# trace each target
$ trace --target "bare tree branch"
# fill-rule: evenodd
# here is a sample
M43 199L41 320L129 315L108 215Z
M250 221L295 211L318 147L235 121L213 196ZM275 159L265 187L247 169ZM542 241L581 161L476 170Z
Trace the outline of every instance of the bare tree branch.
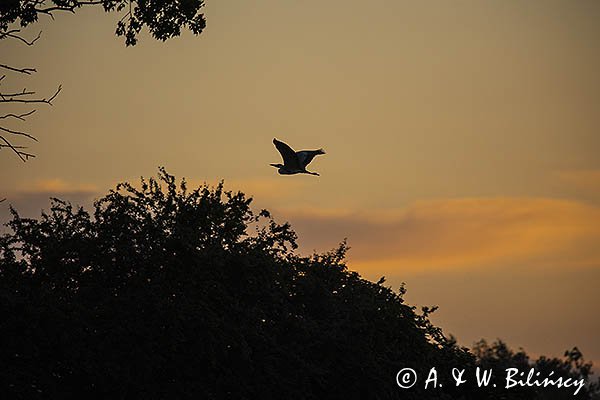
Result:
M36 36L30 39L21 31L26 27L37 22L41 13L54 18L54 12L68 12L75 13L79 8L100 6L107 12L125 13L116 26L115 35L124 37L126 46L132 46L136 44L138 36L144 27L147 27L154 38L163 41L181 35L181 28L188 28L193 34L198 35L206 28L206 20L201 10L204 6L204 0L151 1L141 0L0 0L1 5L0 20L0 41L6 42L2 39L12 39L31 47L41 38L42 30ZM12 103L9 107L3 109L0 116L0 122L5 126L0 126L0 149L9 148L24 161L33 156L16 145L22 143L10 143L14 138L21 137L31 140L35 140L34 136L22 129L17 129L9 124L16 124L35 112L30 106L25 110L18 109L22 104L44 104L51 105L62 89L59 85L57 90L48 98L39 96L35 91L24 89L19 93L16 88L0 91L0 106ZM37 72L36 68L13 65L14 61L2 59L0 65L0 81L4 85L6 76L14 77L15 73L23 75L32 75Z
M91 1L83 2L77 1L71 6L56 6L44 8L34 8L37 13L47 14L53 18L52 12L57 11L67 11L73 13L75 12L75 9L83 6L103 4L103 1L100 0L96 1ZM42 3L37 3L40 4Z
M4 98L9 97L14 97L32 95L36 93L34 92L26 92L26 88L25 90L24 88L22 92L12 93L0 93L0 97Z
M10 37L16 39L24 43L29 46L32 46L36 41L40 39L42 31L40 31L36 37L33 40L29 41L17 34L21 32L20 31L19 29L14 29L3 33L0 33L0 40L5 39L3 38Z
M0 150L3 148L7 147L9 148L24 162L31 158L35 157L35 155L21 151L22 146L16 146L16 147L10 143L7 139L2 136L0 136L0 140L4 141L5 145L0 145Z
M17 68L2 64L0 64L0 68L2 68L13 71L18 72L29 75L34 72L36 72L38 71L34 68Z
M43 103L47 104L52 105L52 102L60 92L63 86L59 85L55 93L48 99L44 98L40 99L28 99L16 98L0 99L0 103ZM23 94L31 95L35 94L35 92L29 92L23 93L18 95L25 95ZM8 97L10 95L2 95Z
M37 111L35 109L26 113L18 114L12 114L12 113L4 115L5 116L0 116L0 119L14 118L23 121L25 121L25 117L31 115Z
M23 137L29 140L37 141L37 139L31 134L22 130L18 130L7 126L0 126L0 150L9 149L15 154L24 162L36 156L24 150L28 147L13 143L12 138ZM19 92L0 93L0 103L6 104L10 103L17 104L45 104L52 105L52 102L63 88L59 85L57 89L49 98L43 97L44 98L36 97L36 91L29 91L25 88ZM28 40L20 35L20 29L12 29L4 32L0 32L0 40L7 38L11 38L21 42L28 46L32 46L41 36L41 30L33 40ZM8 121L13 120L25 121L27 116L28 117L37 111L35 109L25 112L10 112L0 116L0 120ZM38 71L34 68L18 68L3 64L0 64L0 69L4 69L28 75ZM32 0L35 6L43 4L43 0ZM0 80L1 82L7 75L1 75Z
M11 129L5 128L1 126L0 127L0 131L3 131L14 135L23 136L28 138L37 142L37 139L33 136L25 132L13 130Z
M6 37L10 36L12 34L20 32L20 30L18 29L12 29L14 30L9 30L5 32L0 33L0 40L5 38Z

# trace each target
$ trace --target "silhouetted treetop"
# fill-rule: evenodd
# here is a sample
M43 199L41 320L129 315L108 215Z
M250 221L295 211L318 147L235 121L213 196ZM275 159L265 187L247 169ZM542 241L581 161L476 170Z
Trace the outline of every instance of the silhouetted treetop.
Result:
M479 366L484 369L490 369L494 371L504 371L508 368L516 368L522 371L527 371L532 367L542 378L550 376L555 379L559 378L577 380L582 379L589 384L580 391L575 398L584 399L598 399L600 395L600 384L590 379L592 374L592 363L584 361L582 353L575 347L565 352L563 358L541 356L535 360L531 359L523 349L516 351L512 350L504 341L498 340L490 344L483 339L476 343L473 349L473 353L477 358ZM526 386L510 390L511 399L565 400L574 398L572 391L551 389L535 386ZM506 394L504 375L492 377L492 387L488 395L498 397ZM497 385L494 389L493 384Z
M157 179L142 180L139 185L121 184L95 203L93 214L56 198L39 219L21 218L15 210L8 225L12 232L0 236L0 388L3 398L129 398L342 399L391 399L506 398L506 392L482 391L472 383L456 389L451 384L425 390L423 383L431 366L449 383L452 367L475 368L477 360L467 349L459 347L428 320L433 308L423 308L421 313L403 302L404 288L396 293L384 285L384 278L374 283L347 269L344 260L347 249L345 242L330 252L305 257L297 253L296 235L288 223L278 224L267 211L252 211L251 200L243 194L205 185L191 191L162 168ZM399 389L395 376L404 366L417 370L421 382L409 390Z
M136 45L137 37L142 28L147 27L153 37L163 41L172 37L180 35L182 28L186 28L195 34L200 34L206 26L205 15L199 11L204 5L204 0L91 0L87 1L69 0L3 0L0 4L0 32L6 32L11 24L18 23L21 27L25 27L37 21L40 15L48 15L52 17L55 13L65 11L74 13L82 7L100 6L107 12L116 12L124 14L117 25L116 34L125 37L126 45Z
M421 367L470 360L468 353L449 342L428 320L403 302L402 295L349 271L344 264L345 243L328 253L306 257L296 254L296 235L287 223L276 223L267 211L254 212L246 195L223 190L222 184L190 190L162 169L158 179L142 180L140 185L121 184L95 203L93 214L54 198L50 211L35 219L20 218L16 211L8 224L14 233L0 237L0 293L2 306L0 363L12 367L0 369L0 391L49 398L71 393L98 394L105 397L184 398L286 398L290 399L398 397L395 375L400 363ZM421 398L424 392L417 389L410 397Z

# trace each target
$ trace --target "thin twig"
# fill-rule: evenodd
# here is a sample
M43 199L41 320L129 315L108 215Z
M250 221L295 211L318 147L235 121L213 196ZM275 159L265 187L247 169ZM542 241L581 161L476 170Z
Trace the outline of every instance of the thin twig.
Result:
M25 132L17 131L2 127L3 126L0 126L0 130L4 131L8 133L20 136L23 136L28 138L37 142L38 140L33 136L32 135Z
M5 69L17 72L23 73L29 75L31 75L32 72L36 72L38 71L34 68L22 68L22 69L9 66L8 65L0 64L0 68L5 68Z
M35 8L35 12L46 14L52 17L52 12L57 11L66 11L74 13L76 8L78 8L82 6L103 4L102 0L97 1L79 2L78 0L75 4L71 6L55 6L41 9Z
M5 31L7 32L0 33L0 40L6 37L11 34L20 32L20 30L18 29L12 29L14 30Z
M42 31L40 31L36 37L33 40L29 41L19 35L15 34L20 32L20 30L14 30L8 31L4 33L0 36L0 40L6 37L10 37L19 40L29 46L32 46L36 41L40 39Z
M34 155L27 153L21 151L14 147L7 139L2 136L0 136L0 140L1 138L6 144L23 162L27 161L29 157L35 157Z
M0 103L7 103L11 102L18 103L43 103L47 104L52 105L52 102L60 92L62 90L62 86L60 84L56 92L48 99L22 99L16 98L4 99L0 99Z
M25 149L28 147L24 146L17 146L13 145L12 147L16 149ZM0 142L0 148L3 148L6 147L8 148L11 147L5 144L1 144Z
M25 117L31 115L37 111L35 109L26 113L20 114L9 114L2 116L0 116L0 119L13 118L18 119L22 121L25 121Z
M48 104L52 105L51 101L52 102L55 99L62 89L62 85L59 85L57 90L54 94L54 95L49 98L47 102Z
M122 16L119 22L122 22L124 20L126 19L124 18L131 17L131 8L130 11L129 11Z
M31 95L35 94L35 92L26 92L25 89L24 88L22 92L14 93L0 93L0 96L5 97L16 97L20 96Z

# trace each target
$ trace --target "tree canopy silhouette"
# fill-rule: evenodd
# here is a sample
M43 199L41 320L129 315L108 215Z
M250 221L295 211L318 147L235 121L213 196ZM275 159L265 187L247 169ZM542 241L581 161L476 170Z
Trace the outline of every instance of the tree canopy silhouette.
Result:
M7 32L12 23L18 23L21 27L25 27L37 21L40 15L48 15L53 18L53 14L64 11L74 13L82 7L100 6L107 12L118 12L123 14L117 25L116 34L125 37L126 45L135 45L137 41L137 35L146 26L153 37L163 41L169 38L180 35L182 28L186 28L195 34L200 34L206 26L206 19L200 11L204 4L204 0L183 0L179 1L165 0L89 0L85 1L73 0L5 0L0 3L0 32Z
M430 307L420 313L403 301L404 288L397 293L384 286L384 280L373 283L348 270L343 259L347 249L345 242L333 251L308 257L296 254L296 236L288 223L277 224L267 211L252 212L251 200L242 193L225 191L222 184L190 190L162 168L157 179L143 180L137 187L124 182L95 202L93 214L55 198L49 212L36 219L21 218L14 209L9 232L0 237L0 366L0 391L7 397L34 398L78 398L91 395L108 398L378 399L481 398L474 386L424 389L422 382L409 390L400 390L394 377L403 366L416 369L423 380L432 366L449 375L453 367L473 368L477 359L467 350L458 346L429 321Z
M527 372L531 368L540 373L541 380L548 376L555 378L562 377L563 379L570 378L574 380L583 380L590 383L579 392L575 398L592 399L598 399L600 395L600 387L597 382L590 382L592 363L585 362L582 354L576 346L564 353L564 358L541 356L533 361L523 350L513 351L504 341L498 340L490 344L482 339L474 345L473 352L481 368L496 371L504 371L508 368L514 368ZM511 399L565 400L574 398L573 391L548 389L547 387L527 386L511 389L510 393ZM496 398L501 398L502 392L506 393L504 375L496 375L492 377L490 389L487 394Z

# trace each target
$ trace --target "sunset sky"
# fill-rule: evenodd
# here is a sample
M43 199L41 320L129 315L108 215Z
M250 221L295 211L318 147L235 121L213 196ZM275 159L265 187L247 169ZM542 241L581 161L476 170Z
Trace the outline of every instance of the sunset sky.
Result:
M506 1L342 1L310 2L266 0L260 2L206 0L207 29L198 38L188 32L163 44L143 34L138 45L129 49L113 34L120 15L90 9L43 19L23 32L32 39L42 29L41 39L32 47L4 40L0 44L1 62L38 68L37 74L25 78L10 74L2 83L2 90L32 89L49 96L60 83L64 88L51 107L41 107L27 122L10 125L36 134L39 144L18 140L38 156L25 164L7 150L0 151L0 204L0 222L7 222L9 203L28 216L37 216L52 195L87 206L119 182L156 175L159 166L196 184L224 179L226 188L252 194L256 208L269 208L279 222L289 221L298 233L303 254L331 249L348 237L348 267L375 281L383 274L394 289L406 281L409 304L441 306L432 320L467 347L480 338L503 340L533 355L559 356L575 344L600 371L600 317L600 40L600 2L593 0L528 2ZM298 150L324 147L328 155L317 157L309 168L322 176L279 176L269 163L281 162L271 139L282 139Z

